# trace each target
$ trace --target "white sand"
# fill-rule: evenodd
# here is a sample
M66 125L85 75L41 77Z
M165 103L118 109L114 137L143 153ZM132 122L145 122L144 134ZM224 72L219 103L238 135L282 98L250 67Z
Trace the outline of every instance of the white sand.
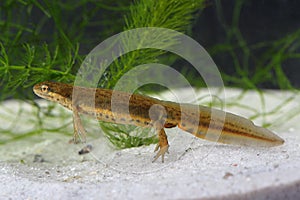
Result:
M300 197L300 117L298 96L294 96L292 100L286 103L277 113L265 118L259 118L254 121L259 124L263 121L274 122L270 128L286 141L284 145L272 148L255 148L217 144L195 138L189 134L176 128L166 130L169 137L170 147L170 152L165 159L165 163L158 161L152 164L153 152L155 145L121 150L114 150L101 135L98 139L89 139L88 143L92 144L94 148L92 153L82 156L76 154L83 146L66 143L70 138L64 135L51 133L45 133L0 146L1 161L0 166L0 199L130 199L183 199L187 198L208 199L212 198L229 199L295 199ZM262 106L256 92L249 92L237 102L254 108L258 112L271 110L293 94L286 92L267 91L265 95L266 107ZM239 107L229 107L228 110L246 116L254 115L250 111ZM0 109L20 105L16 101L10 101L3 104ZM233 90L228 90L226 94L229 98L237 95L241 91ZM160 97L171 99L168 93ZM1 126L5 126L8 122L4 122ZM287 116L286 120L281 116ZM12 116L17 114L11 112ZM26 104L22 106L30 107Z

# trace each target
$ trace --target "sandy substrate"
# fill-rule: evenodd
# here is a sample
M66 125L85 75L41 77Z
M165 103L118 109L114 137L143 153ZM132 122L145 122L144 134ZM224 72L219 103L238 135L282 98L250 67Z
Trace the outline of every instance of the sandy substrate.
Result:
M44 133L0 146L0 199L122 199L182 199L186 198L207 199L296 199L300 197L300 122L300 115L290 115L289 120L275 122L271 129L286 141L283 145L271 148L258 148L218 144L198 139L187 133L177 128L165 130L169 136L170 148L170 153L166 156L164 164L159 161L152 163L154 145L121 150L116 150L100 135L95 139L88 139L88 143L94 147L92 153L81 156L77 153L84 145L67 144L69 137L60 134ZM284 113L290 113L299 109L299 102L294 94L272 91L268 91L265 95L265 111L271 110L289 97L293 97L293 101L288 101L277 113L267 118L269 121L280 120ZM255 92L248 92L238 103L247 104L250 98L258 105L250 105L257 110L262 109L259 98ZM240 107L233 107L230 111L246 116L250 113ZM7 107L18 103L11 101L3 103L2 107ZM228 91L231 96L237 95L240 91ZM258 118L255 122L259 124L262 119Z

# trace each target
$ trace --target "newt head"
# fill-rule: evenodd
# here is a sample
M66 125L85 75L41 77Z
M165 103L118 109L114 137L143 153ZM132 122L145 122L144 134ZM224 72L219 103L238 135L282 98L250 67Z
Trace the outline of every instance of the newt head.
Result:
M62 103L62 100L66 101L64 100L68 99L71 100L72 98L72 96L73 86L68 84L46 81L44 82L39 83L35 85L34 84L33 90L36 95L40 97L48 100L57 102Z

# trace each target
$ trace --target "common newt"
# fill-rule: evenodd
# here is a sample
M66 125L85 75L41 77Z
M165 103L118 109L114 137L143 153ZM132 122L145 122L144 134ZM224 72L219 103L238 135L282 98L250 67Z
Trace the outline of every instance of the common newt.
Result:
M178 126L179 128L192 134L197 137L208 140L216 141L220 143L257 146L275 146L283 144L284 140L267 129L255 125L252 121L240 116L208 107L190 104L181 104L173 102L160 100L150 97L138 94L132 94L120 91L98 88L90 88L75 86L69 84L46 81L35 85L33 91L39 96L45 99L56 102L73 111L74 141L78 142L80 138L84 143L86 136L86 132L82 124L79 113L95 117L101 121L110 122L118 124L130 124L142 127L153 127L158 135L159 141L155 149L158 152L154 158L154 161L161 156L163 162L165 153L168 152L169 144L164 128L170 128Z

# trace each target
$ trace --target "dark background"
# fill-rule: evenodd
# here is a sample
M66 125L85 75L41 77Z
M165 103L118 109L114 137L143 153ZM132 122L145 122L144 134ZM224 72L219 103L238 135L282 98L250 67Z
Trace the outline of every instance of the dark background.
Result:
M195 39L202 45L211 52L214 45L225 43L229 40L231 44L235 44L235 38L228 39L226 29L230 29L232 26L232 21L237 2L243 2L241 8L239 19L238 27L248 46L263 42L273 42L281 39L296 31L300 28L300 1L294 0L252 0L246 1L225 0L221 1L212 1L207 8L204 9L197 19L193 27L192 36ZM293 86L299 88L300 86L300 59L287 59L282 64L282 69ZM215 62L220 70L233 76L239 76L233 66L233 61L226 51L219 54L215 54L211 53ZM251 50L251 56L249 70L254 73L256 67L254 60L260 57L262 53L267 51L272 47L267 47ZM279 86L275 83L269 81L257 85L260 87L267 88L278 88ZM294 52L300 53L299 48L296 48ZM298 45L299 41L294 43L295 46ZM272 57L272 53L268 56ZM241 54L239 58L243 57Z

